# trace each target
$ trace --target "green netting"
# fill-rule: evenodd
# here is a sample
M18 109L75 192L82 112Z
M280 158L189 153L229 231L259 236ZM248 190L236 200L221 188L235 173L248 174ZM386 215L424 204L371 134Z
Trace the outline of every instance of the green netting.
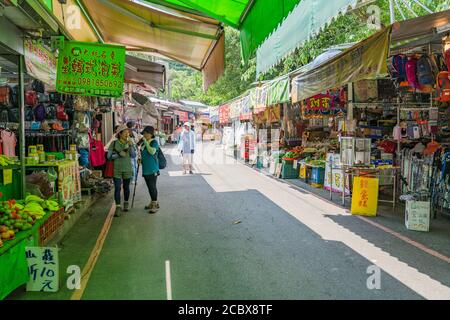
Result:
M224 23L237 28L241 17L245 10L250 0L207 0L209 1L201 0L146 0L147 2L151 2L182 10L191 10L200 12L208 16L216 19Z
M277 27L283 20L301 0L265 0L263 1L256 1L251 10L246 17L240 29L242 52L242 57L245 62L247 62L250 56Z
M249 11L246 15L244 20L241 24L241 19L245 13L250 0L148 0L144 1L155 3L184 11L194 11L199 12L233 27L240 29L241 33L242 57L244 61L248 61L249 57L257 48L284 19L300 0L255 0Z

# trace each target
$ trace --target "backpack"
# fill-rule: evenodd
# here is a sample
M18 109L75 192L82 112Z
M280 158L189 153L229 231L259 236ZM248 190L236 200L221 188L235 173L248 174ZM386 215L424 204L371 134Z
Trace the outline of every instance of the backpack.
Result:
M34 106L38 104L38 97L36 92L29 90L31 91L26 91L25 96L25 104L30 106Z
M34 121L34 110L33 106L26 106L25 111L25 121Z
M45 109L46 114L45 117L47 120L55 120L56 118L56 106L52 104L50 104L46 106Z
M406 80L406 67L407 57L404 55L396 55L390 58L390 60L389 67L392 78L397 79L398 79L399 82L402 81Z
M45 91L45 87L44 83L38 80L34 80L32 83L32 90L38 93L44 93Z
M7 107L3 106L1 107L0 108L0 122L9 122L8 109Z
M436 86L438 97L436 100L442 102L450 102L450 83L449 72L447 71L443 71L438 74L437 79Z
M104 148L102 141L94 138L91 133L89 133L90 145L89 159L92 166L95 167L103 166L106 162Z
M11 102L10 100L10 102L12 106L18 108L19 106L19 89L20 89L19 85L17 85L12 88Z
M445 63L447 67L447 70L450 71L450 49L449 49L444 52L444 57Z
M68 121L68 116L65 112L65 109L63 104L58 104L56 108L56 118L59 120L64 121Z
M427 55L423 55L417 62L417 71L418 83L421 85L430 85L434 84L434 78L431 64L430 60Z
M416 88L420 87L419 86L417 79L417 60L412 57L407 60L405 67L406 73L406 77L410 87Z
M38 104L34 109L34 117L36 121L44 121L46 118L46 109L44 105L42 104Z
M62 101L62 95L60 93L56 92L53 92L49 93L49 98L50 102L56 104L60 104Z
M159 167L160 170L165 169L167 165L167 162L165 157L160 147L159 147L156 154Z

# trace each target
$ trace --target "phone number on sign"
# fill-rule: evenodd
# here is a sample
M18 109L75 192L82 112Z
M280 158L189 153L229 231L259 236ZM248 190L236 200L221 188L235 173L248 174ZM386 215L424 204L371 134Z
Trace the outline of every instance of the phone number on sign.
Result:
M120 82L116 80L102 80L98 79L82 78L78 78L77 81L76 81L78 85L83 85L100 87L107 88L117 88L121 87L121 82Z

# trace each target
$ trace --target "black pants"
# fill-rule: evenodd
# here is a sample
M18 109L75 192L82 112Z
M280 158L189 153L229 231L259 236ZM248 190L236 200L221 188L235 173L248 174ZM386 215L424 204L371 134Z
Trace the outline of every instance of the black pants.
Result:
M113 181L114 181L115 193L115 199L116 205L120 205L121 201L121 194L122 182L123 180L124 200L126 202L128 202L130 195L130 185L131 179L124 179L114 178Z
M157 175L144 175L144 178L148 188L150 195L152 201L157 201L157 198L158 194L156 185L157 183Z

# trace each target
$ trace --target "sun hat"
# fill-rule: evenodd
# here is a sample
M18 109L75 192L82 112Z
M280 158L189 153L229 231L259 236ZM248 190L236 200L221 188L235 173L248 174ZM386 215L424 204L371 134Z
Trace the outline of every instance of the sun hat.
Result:
M119 125L116 131L116 134L118 134L125 130L128 130L129 129L126 124L122 124L120 125Z
M142 135L146 133L149 133L153 135L155 134L155 128L152 126L146 126L141 133Z

